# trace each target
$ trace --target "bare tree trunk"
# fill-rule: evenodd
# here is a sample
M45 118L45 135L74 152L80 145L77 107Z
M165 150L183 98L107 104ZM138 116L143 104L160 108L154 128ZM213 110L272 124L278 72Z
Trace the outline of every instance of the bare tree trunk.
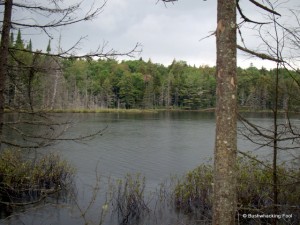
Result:
M278 185L277 166L278 144L278 118L277 120L278 113L279 87L279 65L277 64L276 74L275 81L275 103L273 111L273 123L274 127L273 148L273 201L274 207L273 211L274 215L276 215L278 210L277 206L278 204ZM277 220L278 219L274 218L272 220L272 224L276 225L277 224Z
M5 99L4 97L5 83L7 75L8 52L9 42L9 37L11 24L11 20L12 10L13 0L6 0L4 4L5 4L4 16L2 30L0 48L0 147L1 149L2 137L3 122L4 114L4 109Z
M57 91L58 82L60 74L60 71L56 70L55 73L55 77L54 81L53 92L52 96L50 109L52 110L54 109L54 105L56 97Z
M235 224L235 218L237 201L236 192L236 163L237 141L237 130L236 126L237 118L237 92L236 69L236 0L218 0L218 12L217 21L218 23L216 32L217 40L217 89L216 93L217 97L216 114L216 134L214 160L214 188L213 211L213 225L231 225Z

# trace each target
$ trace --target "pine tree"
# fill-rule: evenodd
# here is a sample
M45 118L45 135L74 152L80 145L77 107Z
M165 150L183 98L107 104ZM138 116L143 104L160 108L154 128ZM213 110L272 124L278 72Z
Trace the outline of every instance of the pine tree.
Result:
M51 52L51 40L49 39L48 45L46 50L48 54L49 53Z
M18 32L17 37L15 44L15 47L19 49L23 49L24 48L24 44L21 36L21 32L19 28Z
M31 38L29 42L29 43L26 47L27 50L32 51L32 43Z

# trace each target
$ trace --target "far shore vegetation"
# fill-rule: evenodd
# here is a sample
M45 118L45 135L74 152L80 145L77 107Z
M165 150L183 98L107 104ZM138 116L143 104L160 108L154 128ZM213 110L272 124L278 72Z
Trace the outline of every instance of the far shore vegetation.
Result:
M143 59L118 61L113 59L88 60L84 59L61 59L57 60L41 55L37 56L25 51L17 51L11 61L21 60L35 63L40 70L36 70L29 80L27 67L9 71L5 94L5 105L7 110L22 110L26 102L30 103L29 107L37 111L70 112L117 112L128 112L166 110L190 110L209 111L214 109L216 104L216 68L205 65L197 67L181 60L174 59L171 65L167 66ZM250 63L248 68L237 68L237 75L238 86L237 95L238 108L243 111L272 111L273 103L276 69L256 68ZM284 68L279 69L278 110L300 112L300 91L297 85L300 81L296 71L291 71ZM16 41L11 33L11 45L23 49L27 49L26 44L29 40L23 40L21 32L19 29ZM33 41L30 47L34 48Z
M76 108L72 109L59 109L45 110L40 112L51 113L149 113L170 112L215 112L215 108L195 109L170 108L166 109L162 108L144 109L138 108L130 109L122 108L116 109L118 108L97 108L93 109L83 108ZM271 109L260 110L262 109L255 110L247 107L243 107L239 109L240 114L241 113L272 113ZM290 111L289 113L295 114L299 114L300 113L297 109L297 111ZM9 109L5 109L5 113L12 113L14 112ZM284 110L280 110L279 112L280 114L284 114L287 112Z

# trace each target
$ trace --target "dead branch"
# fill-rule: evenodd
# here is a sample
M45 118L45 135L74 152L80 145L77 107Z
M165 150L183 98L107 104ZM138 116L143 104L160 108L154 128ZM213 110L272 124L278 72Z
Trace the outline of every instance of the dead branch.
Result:
M134 57L134 54L142 52L141 51L141 44L137 42L133 49L130 50L126 52L120 53L113 49L111 49L105 52L104 49L105 45L101 48L99 47L95 52L89 53L82 55L77 55L70 52L75 49L73 48L80 42L78 42L69 49L56 54L47 53L39 51L33 52L29 50L25 49L20 49L12 47L9 48L10 51L18 51L32 53L39 55L42 55L50 57L54 57L65 59L83 59L104 58L108 59L120 56Z
M285 61L281 59L277 59L269 55L263 53L259 53L255 51L249 49L241 46L239 45L237 45L237 47L238 49L250 54L255 56L264 60L268 60L273 61L279 63L284 63Z
M244 21L242 22L248 22L261 25L265 24L269 24L271 22L258 22L250 19L246 16L245 15L242 10L239 4L239 0L237 0L237 8L239 13L243 19Z
M276 15L280 16L282 15L273 10L259 3L254 0L249 0L249 1L258 7L266 11Z
M266 134L261 131L260 128L262 128L252 123L243 117L239 114L238 115L238 119L244 124L248 125L257 132L256 134L270 140L273 140L274 137Z
M1 204L11 206L22 206L33 205L39 203L44 200L44 199L50 195L54 194L62 190L61 188L55 188L57 189L46 190L48 189L42 190L40 190L42 194L41 197L40 197L36 200L28 202L8 202L0 201Z
M12 4L22 9L37 10L51 13L52 14L62 14L61 18L57 20L53 20L45 24L33 23L30 24L11 21L11 25L14 26L18 26L28 28L38 28L44 30L42 31L47 31L44 29L52 28L56 28L73 24L94 19L96 17L101 13L107 2L108 1L104 1L104 2L101 6L97 8L93 8L94 4L92 6L84 16L79 18L71 16L73 15L76 10L80 9L81 3L75 4L63 9L61 9L58 5L54 8L50 8L36 5L32 6L25 5L21 4Z

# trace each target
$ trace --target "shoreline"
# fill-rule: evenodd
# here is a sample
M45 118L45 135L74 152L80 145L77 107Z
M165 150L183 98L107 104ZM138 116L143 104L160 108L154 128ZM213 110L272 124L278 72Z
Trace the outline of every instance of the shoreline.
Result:
M88 109L82 108L79 108L75 109L60 109L46 110L36 111L36 113L89 113L148 113L169 112L215 112L215 108L209 108L193 110L189 109L174 108L156 109L141 109L137 108L133 109L124 109L108 108ZM240 113L273 113L272 110L256 110L245 108L242 108L238 109L239 114ZM22 113L33 113L24 110L20 111L16 111L8 109L4 109L4 113L13 113L17 112ZM291 111L287 113L300 114L300 112L296 111ZM282 114L286 113L284 110L279 110L278 113Z

